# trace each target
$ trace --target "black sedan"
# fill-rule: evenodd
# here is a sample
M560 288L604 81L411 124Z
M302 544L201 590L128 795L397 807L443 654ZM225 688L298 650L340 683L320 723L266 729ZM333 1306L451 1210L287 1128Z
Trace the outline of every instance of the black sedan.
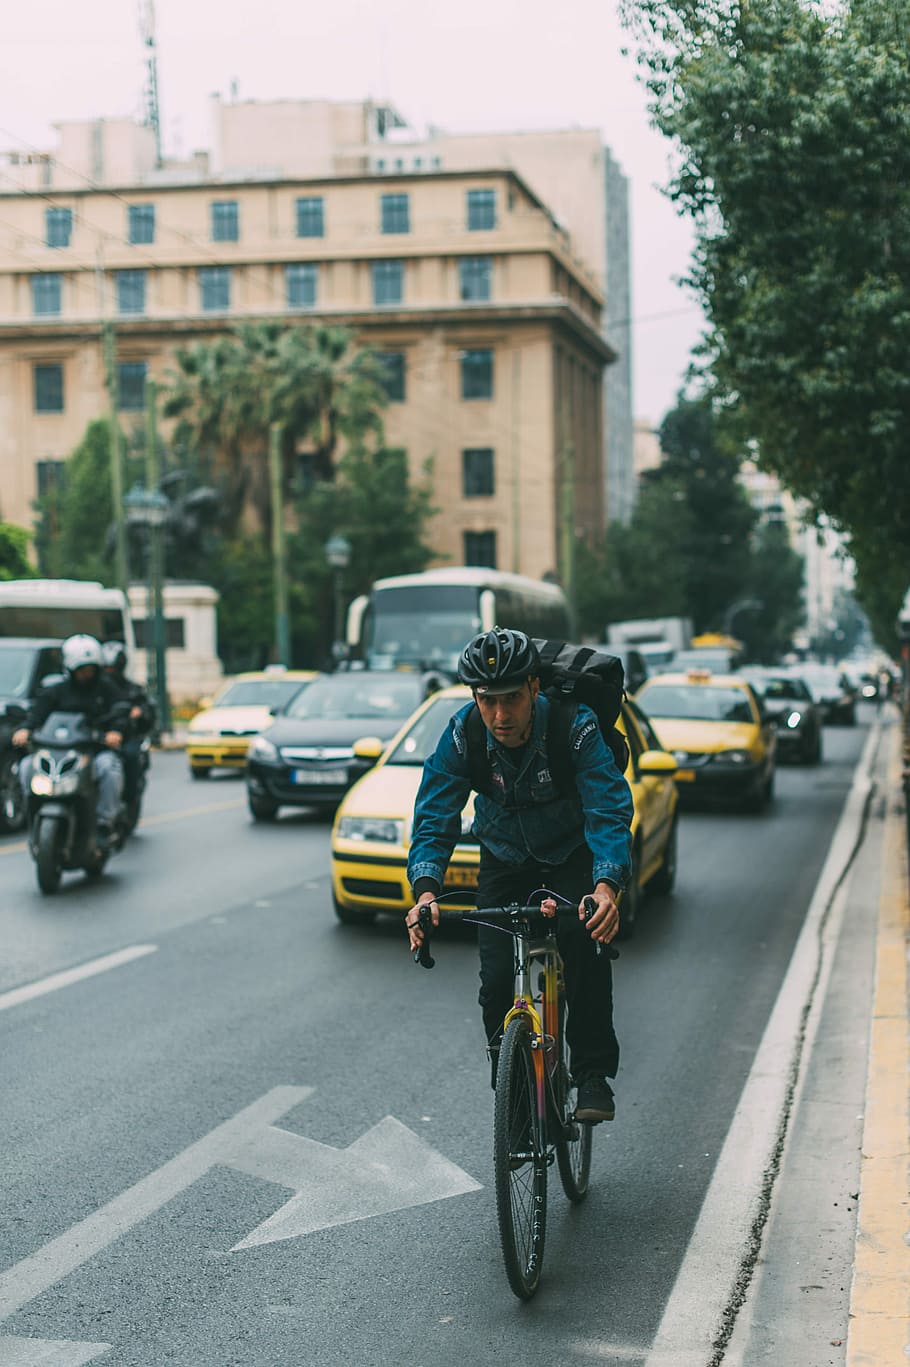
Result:
M741 671L761 698L765 713L774 723L777 735L777 751L779 759L791 759L806 764L818 764L822 757L822 714L807 685L801 678L782 673L746 670Z
M249 808L255 821L272 821L282 806L317 806L334 809L349 786L375 763L376 745L365 747L373 753L359 757L354 752L355 741L366 740L387 742L423 700L447 681L440 676L412 672L352 670L320 676L305 688L274 723L252 741L248 754L246 779Z

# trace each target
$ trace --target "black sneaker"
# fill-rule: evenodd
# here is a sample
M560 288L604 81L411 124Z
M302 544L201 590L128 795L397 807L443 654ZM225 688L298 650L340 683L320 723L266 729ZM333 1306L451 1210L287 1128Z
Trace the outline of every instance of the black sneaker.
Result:
M579 1081L575 1114L576 1120L589 1123L599 1123L603 1121L613 1121L615 1113L614 1095L604 1076L590 1075Z

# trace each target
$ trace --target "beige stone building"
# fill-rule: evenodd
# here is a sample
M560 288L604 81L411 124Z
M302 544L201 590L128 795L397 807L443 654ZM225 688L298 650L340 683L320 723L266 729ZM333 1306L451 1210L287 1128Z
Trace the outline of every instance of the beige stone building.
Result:
M215 103L212 153L157 166L151 130L123 120L60 126L57 150L44 156L5 157L0 195L0 515L30 524L34 497L51 483L90 420L108 409L101 327L111 320L116 336L115 398L123 426L141 423L145 377L165 378L175 345L215 335L235 321L257 318L316 319L347 324L388 359L387 441L407 449L415 474L433 457L436 503L442 510L431 533L442 557L454 563L493 564L537 576L565 568L566 532L596 536L605 522L603 369L615 356L603 335L604 279L583 231L577 239L523 174L477 147L459 158L444 150L399 157L395 140L402 123L388 106L320 102L224 105Z

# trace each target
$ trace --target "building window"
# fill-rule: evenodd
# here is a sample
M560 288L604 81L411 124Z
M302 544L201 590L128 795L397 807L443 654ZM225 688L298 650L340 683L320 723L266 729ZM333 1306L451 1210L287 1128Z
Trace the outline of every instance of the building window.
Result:
M58 315L61 311L62 287L62 275L58 273L42 273L31 276L33 314L38 315Z
M489 349L472 349L461 352L461 397L466 400L489 399L493 397L493 351Z
M464 549L464 565L473 566L496 568L496 531L484 531L482 532L467 532L463 533Z
M199 267L200 302L203 311L225 311L230 309L231 277L230 268L225 266Z
M406 394L406 373L405 354L401 352L384 352L379 354L379 358L383 367L384 373L381 383L390 402L404 402Z
M492 262L490 257L471 257L460 259L459 265L460 297L462 301L488 301L491 297L492 273Z
M286 301L288 308L313 308L317 301L318 265L305 263L286 264L285 271Z
M147 372L147 363L143 361L119 362L117 368L117 408L122 411L139 411L145 407L145 384Z
M403 280L404 274L403 261L385 260L372 263L373 302L376 306L401 304L403 298Z
M409 194L382 194L381 199L381 232L387 234L409 233L410 229L409 214Z
M123 270L115 272L117 311L121 314L141 314L145 312L146 289L146 272L142 270Z
M239 203L235 200L228 201L215 201L210 204L211 216L211 236L213 241L224 242L235 242L239 240Z
M469 448L462 451L463 496L467 497L490 496L494 495L494 452L492 448Z
M324 201L322 196L316 197L301 197L296 200L296 229L298 237L323 237L325 232L324 217Z
M496 191L491 189L467 190L467 227L469 231L489 230L496 227Z
M63 365L59 363L40 363L34 365L34 411L40 413L60 413L64 411Z
M60 495L64 490L66 462L63 460L47 459L36 462L36 491L38 498Z
M155 239L155 206L152 204L128 205L128 239L130 244L136 245L151 244Z
M51 207L45 210L46 230L46 246L53 248L64 248L70 245L72 231L73 215L72 210L68 208Z

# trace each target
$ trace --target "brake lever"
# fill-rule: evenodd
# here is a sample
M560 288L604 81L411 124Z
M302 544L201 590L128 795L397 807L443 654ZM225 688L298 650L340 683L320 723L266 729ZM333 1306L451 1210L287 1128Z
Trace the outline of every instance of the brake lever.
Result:
M599 941L596 942L596 953L598 957L604 954L609 958L614 961L619 958L619 951L610 944L606 945ZM597 909L597 903L593 897L587 895L584 899L585 918L586 923L590 921Z

